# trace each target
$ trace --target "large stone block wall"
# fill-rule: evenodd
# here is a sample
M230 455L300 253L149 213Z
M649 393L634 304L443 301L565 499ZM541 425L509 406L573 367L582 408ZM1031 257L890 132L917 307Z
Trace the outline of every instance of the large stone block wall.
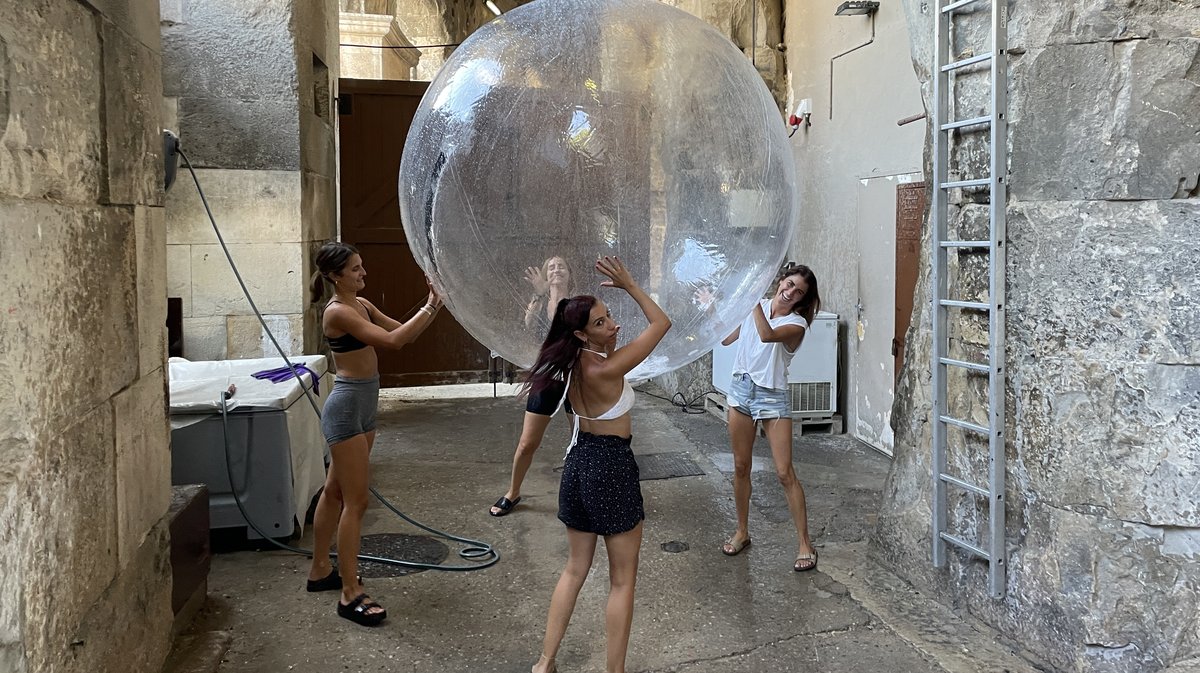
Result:
M166 126L178 131L230 253L274 336L288 353L315 352L320 346L315 314L308 305L306 291L313 248L336 233L336 158L334 124L338 63L337 7L327 3L263 0L241 3L214 3L197 0L163 0L163 86L166 97ZM274 356L276 352L242 293L223 253L190 176L183 168L166 201L169 296L182 298L183 311L184 357L195 360Z
M902 379L894 411L897 451L875 537L875 552L918 586L961 606L1020 641L1056 670L1107 673L1153 672L1200 656L1200 629L1197 625L1200 577L1200 402L1200 191L1200 2L1113 2L1109 0L1040 3L1010 2L1010 186L1008 211L1007 474L1009 577L1004 600L989 599L983 565L954 555L948 568L939 572L930 565L929 351L928 262L926 258ZM907 1L916 71L928 89L931 46L929 3ZM950 388L950 403L969 417L986 418L986 399L980 381L965 379ZM952 225L974 234L986 225L986 205L968 195L952 207ZM953 324L953 348L978 358L987 343L976 319ZM986 298L981 259L963 258L955 267L965 293ZM984 515L974 501L954 500L950 521L970 537ZM950 468L981 482L985 464L964 451L953 451ZM952 164L964 172L984 169L978 143L967 142ZM958 91L972 110L984 99L980 78L963 78ZM981 14L966 33L978 39L984 27Z
M341 37L340 60L341 77L351 79L386 80L412 80L421 57L421 50L415 47L403 33L392 14L370 14L349 12L344 10L340 14L339 24ZM343 0L343 6L348 5L348 0Z
M9 392L0 403L0 587L0 670L18 672L158 671L168 650L171 625L169 547L164 518L169 504L170 460L165 391L166 246L161 180L161 53L156 2L135 0L84 3L74 0L0 3L0 280L8 290L0 326L0 362L10 378Z

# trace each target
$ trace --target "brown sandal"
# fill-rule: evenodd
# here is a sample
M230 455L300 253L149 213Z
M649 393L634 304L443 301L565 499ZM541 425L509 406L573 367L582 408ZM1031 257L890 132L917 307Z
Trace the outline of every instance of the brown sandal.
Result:
M815 549L812 554L799 554L796 558L793 568L795 572L805 572L817 569L818 557L817 553Z

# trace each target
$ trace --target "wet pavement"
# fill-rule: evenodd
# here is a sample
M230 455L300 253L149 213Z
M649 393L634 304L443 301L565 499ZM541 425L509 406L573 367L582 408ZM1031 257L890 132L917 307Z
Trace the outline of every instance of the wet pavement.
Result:
M738 557L724 557L719 547L733 530L732 463L724 422L710 414L688 414L666 401L641 394L634 412L634 453L683 452L704 475L642 481L647 515L627 670L669 673L753 671L863 671L965 673L1039 670L988 631L925 599L867 558L867 544L889 459L846 435L807 434L795 440L794 463L807 495L813 540L821 555L817 572L791 571L798 541L763 438L756 440L751 517L752 546ZM511 397L427 400L390 398L381 405L378 438L372 457L374 486L407 514L431 526L495 545L502 557L494 567L474 572L428 572L366 579L369 593L389 610L388 622L372 630L335 616L336 593L306 594L307 559L281 551L234 551L215 554L209 581L209 601L190 630L188 642L210 642L177 657L167 669L248 673L367 671L523 673L538 657L551 592L567 556L565 528L556 520L558 475L570 428L556 418L527 478L521 504L508 517L492 518L486 510L505 490L524 405ZM560 671L603 671L607 562L602 543L557 659ZM364 523L364 534L423 535L374 501ZM449 542L448 563L460 563L457 544ZM310 529L298 544L311 544Z

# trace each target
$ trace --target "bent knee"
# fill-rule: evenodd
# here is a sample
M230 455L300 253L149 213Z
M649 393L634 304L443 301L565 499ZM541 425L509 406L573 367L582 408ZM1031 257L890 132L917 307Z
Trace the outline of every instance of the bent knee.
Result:
M523 440L518 442L516 453L521 456L528 456L530 457L535 454L541 443L537 443Z
M359 496L342 498L342 503L344 510L360 515L366 511L370 499L364 494Z

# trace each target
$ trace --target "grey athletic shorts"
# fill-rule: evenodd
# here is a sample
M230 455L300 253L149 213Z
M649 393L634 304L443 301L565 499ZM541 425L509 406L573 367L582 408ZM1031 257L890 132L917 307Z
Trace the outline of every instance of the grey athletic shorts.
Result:
M337 376L333 388L325 402L321 420L321 428L326 441L329 446L375 429L379 390L379 376L367 379L355 378L346 378Z

